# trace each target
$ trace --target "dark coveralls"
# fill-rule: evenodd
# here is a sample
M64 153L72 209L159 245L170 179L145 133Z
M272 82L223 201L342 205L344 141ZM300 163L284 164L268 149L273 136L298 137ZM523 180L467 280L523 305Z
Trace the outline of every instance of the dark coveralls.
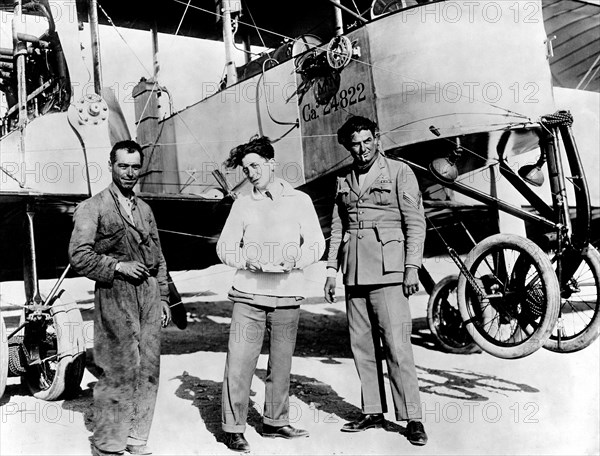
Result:
M149 206L135 196L132 211L133 223L117 198L118 188L112 183L108 188L80 204L74 214L74 226L69 247L70 263L76 272L95 281L94 352L95 363L104 370L94 389L94 446L102 452L120 452L124 450L129 437L131 443L140 444L147 441L153 417L159 381L161 324L161 297L168 301L168 288L166 264L162 253L154 216ZM117 262L137 260L147 266L151 276L143 281L134 281L114 272Z
M409 165L379 155L365 176L363 186L359 185L354 169L339 178L332 222L328 267L342 270L346 292L347 313L352 351L361 384L363 414L375 414L387 412L381 359L386 358L397 421L422 418L418 384L410 337L412 323L408 300L402 288L405 267L421 267L426 228L418 182ZM383 346L383 354L380 349L380 339Z

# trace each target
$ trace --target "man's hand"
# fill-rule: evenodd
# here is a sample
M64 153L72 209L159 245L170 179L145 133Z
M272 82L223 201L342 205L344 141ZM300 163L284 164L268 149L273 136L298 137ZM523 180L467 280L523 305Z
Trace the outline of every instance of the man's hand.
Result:
M335 292L336 288L336 278L334 277L328 277L326 280L324 287L324 293L325 299L328 303L332 303L336 302Z
M247 269L251 272L260 272L263 270L262 265L260 262L252 260L246 260L246 269Z
M296 263L295 260L291 259L285 259L276 264L279 266L283 269L284 272L289 272L294 268Z
M129 261L123 262L124 261L118 263L117 271L124 276L133 279L140 280L144 280L150 276L148 268L143 264L137 261Z
M162 328L164 328L168 326L168 325L171 321L171 313L170 306L169 302L165 300L161 300L161 305L162 317L161 324Z
M418 269L413 267L407 267L405 270L404 275L403 290L404 294L408 297L415 293L419 291L419 286Z

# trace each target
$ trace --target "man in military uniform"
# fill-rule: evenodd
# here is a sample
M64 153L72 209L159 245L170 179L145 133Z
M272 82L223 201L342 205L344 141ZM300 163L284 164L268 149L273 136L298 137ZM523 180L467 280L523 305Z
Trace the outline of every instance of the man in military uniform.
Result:
M383 413L387 412L381 360L385 355L391 387L396 420L407 420L406 438L414 445L426 445L427 437L421 420L421 408L417 378L410 339L412 322L409 308L408 297L419 290L418 270L421 265L426 228L419 186L413 171L406 164L386 158L380 152L380 141L376 124L367 118L356 116L349 119L338 131L338 140L352 155L354 162L350 170L339 178L332 220L330 246L328 255L327 278L324 289L327 302L334 302L337 270L341 267L344 280L351 347L361 384L362 418L343 425L342 432L357 432L384 425Z

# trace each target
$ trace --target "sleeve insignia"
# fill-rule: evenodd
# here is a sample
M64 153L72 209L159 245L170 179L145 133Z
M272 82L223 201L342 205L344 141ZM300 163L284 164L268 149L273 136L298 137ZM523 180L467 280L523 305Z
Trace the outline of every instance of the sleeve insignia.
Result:
M405 202L406 202L413 207L417 209L421 208L422 201L422 197L420 191L417 196L416 198L407 192L405 190L403 193L403 198Z

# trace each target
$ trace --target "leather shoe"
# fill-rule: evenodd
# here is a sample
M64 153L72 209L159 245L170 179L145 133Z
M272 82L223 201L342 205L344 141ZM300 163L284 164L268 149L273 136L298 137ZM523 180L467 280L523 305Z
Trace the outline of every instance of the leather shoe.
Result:
M152 451L144 444L139 445L127 444L125 450L128 453L134 455L152 455Z
M230 450L237 451L241 453L250 453L250 445L244 436L241 432L225 432L225 444Z
M226 433L225 443L228 448L234 451L245 453L250 452L250 446L242 433Z
M123 451L115 452L109 452L98 449L92 442L91 447L91 455L94 456L121 456L125 453Z
M263 424L262 435L264 437L272 438L281 437L286 439L290 439L304 437L309 437L309 432L305 430L301 429L297 429L289 425L280 426L280 427Z
M359 432L364 431L368 429L375 428L379 428L383 427L384 422L384 418L383 414L364 414L360 420L354 421L344 424L340 431L345 432Z
M422 446L426 444L428 440L428 437L424 429L423 424L419 421L409 421L406 430L406 437L411 444L419 446Z

